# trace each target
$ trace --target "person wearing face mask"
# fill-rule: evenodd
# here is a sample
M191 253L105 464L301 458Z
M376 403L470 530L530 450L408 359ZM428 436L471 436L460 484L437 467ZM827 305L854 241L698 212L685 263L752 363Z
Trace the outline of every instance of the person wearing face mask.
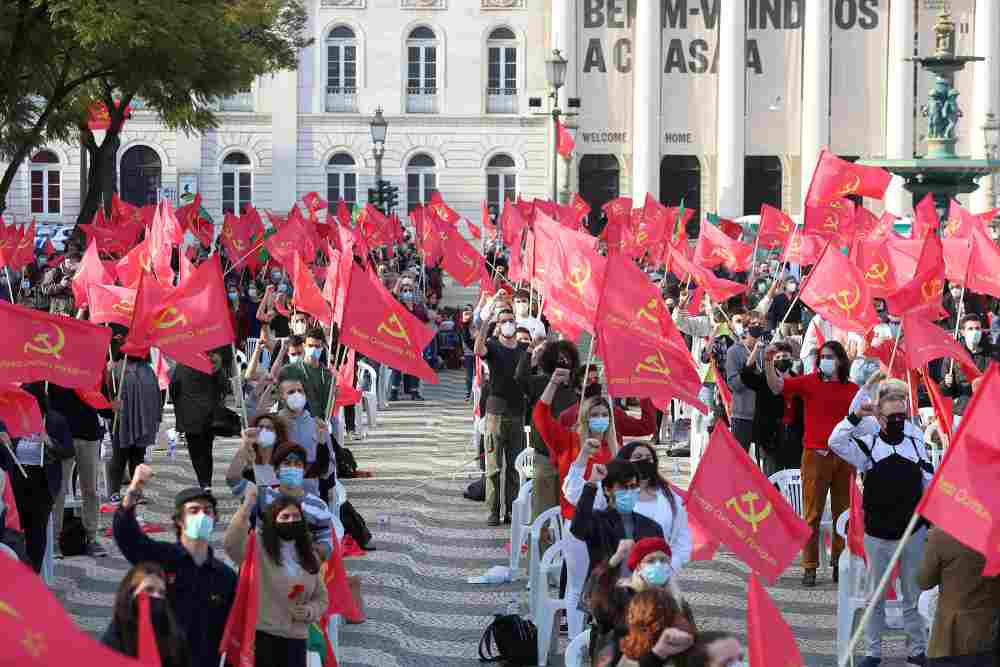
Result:
M947 291L942 298L942 306L948 314L942 325L949 330L954 331L956 325L967 315L974 314L983 317L985 312L981 298L969 290L965 289L961 284L951 282Z
M799 286L798 280L793 277L787 277L782 284L784 288L782 292L774 294L767 312L767 324L770 331L778 330L780 325L780 334L785 337L801 333L803 309L801 301L796 299Z
M305 337L307 332L310 328L309 323L310 318L305 312L297 311L291 314L289 327L292 334Z
M303 507L295 498L284 496L273 501L264 513L255 545L256 581L260 603L257 610L254 655L254 667L305 667L309 625L320 620L329 603L327 588L320 573L320 563L316 556L303 514ZM256 506L254 490L248 489L243 502L225 533L224 543L226 552L238 566L248 558L249 519Z
M879 385L875 402L865 402L838 424L828 439L830 449L864 476L863 502L865 526L865 549L869 570L869 597L885 573L926 487L933 476L933 467L928 459L922 433L908 418L909 391L906 383L898 380L886 380ZM920 522L903 548L899 561L899 579L902 591L903 623L908 639L908 665L925 666L927 645L925 623L916 608L920 591L918 575L926 537L926 522ZM865 629L866 657L858 663L859 667L875 667L882 662L882 637L886 630L884 599L879 599Z
M988 337L984 337L983 325L979 315L969 314L962 319L960 333L965 347L971 356L977 368L984 372L992 361L1000 359L1000 351L991 341ZM966 372L960 365L950 361L944 361L948 370L944 375L941 387L944 395L953 399L953 415L963 415L972 395L972 383Z
M293 363L289 358L289 363L282 368L278 375L279 383L289 380L295 380L300 382L305 391L308 412L319 419L326 417L327 405L332 384L335 380L333 373L323 361L326 350L326 335L323 329L315 327L305 333L302 358Z
M287 428L283 419L272 413L257 414L250 422L249 428L243 430L241 434L241 445L232 459L226 473L226 481L234 495L238 497L242 496L246 483L253 482L260 488L276 486L278 481L271 463L272 456L276 447L288 443Z
M319 417L314 417L308 408L305 391L301 382L293 378L281 382L279 389L283 407L278 413L287 425L289 440L301 446L307 454L307 461L310 471L305 482L305 490L327 500L329 496L329 490L336 484L336 451L327 421Z
M173 521L177 542L173 543L153 539L144 533L136 518L135 510L153 473L153 469L143 463L135 471L130 486L113 518L113 533L115 541L123 556L132 564L148 561L160 565L167 574L167 588L172 610L187 640L193 667L217 667L219 658L218 649L229 613L235 597L237 578L232 569L216 557L208 543L217 519L217 502L211 492L199 487L185 489L176 494Z
M465 400L470 403L472 396L472 391L475 372L475 355L474 351L475 339L478 334L478 329L473 322L473 306L465 305L460 315L458 329L462 345L466 392Z
M536 317L532 313L530 308L531 302L531 293L527 290L522 289L515 292L513 298L513 308L518 328L523 328L528 330L532 339L541 338L546 338L546 329L544 324Z
M420 392L420 379L393 369L390 382L390 401L398 401L400 388L414 400L424 400ZM426 309L420 302L419 294L415 285L408 279L404 279L401 283L399 290L399 300L413 315L422 322L427 323L429 319Z
M209 353L213 373L209 374L182 364L177 364L169 387L170 395L175 407L176 429L185 434L187 446L198 484L205 488L211 488L214 464L213 457L213 445L214 441L213 422L224 406L224 400L230 386L224 363L223 350L216 350Z
M787 377L796 375L793 369L793 349L789 343L781 341L766 346L758 340L740 373L741 383L756 393L752 432L763 472L768 476L780 470L797 469L801 462L802 447L801 442L801 427L797 422L796 417L800 411L796 409L797 399L787 399L782 395L771 390L766 378L766 370L769 366L772 372ZM763 371L758 368L758 362L765 347L763 354Z
M740 311L731 315L733 330L737 337L736 342L726 351L725 364L726 381L731 392L730 419L731 432L747 453L753 440L753 425L754 421L756 392L742 382L741 371L746 367L753 349L760 353L759 340L764 336L764 329L756 318L756 313L751 316Z
M798 377L790 377L777 373L773 364L767 370L767 381L773 392L780 393L787 398L800 397L803 404L804 431L801 470L804 518L812 529L812 534L802 552L803 587L816 586L820 525L829 493L833 517L849 509L850 487L854 474L852 467L837 456L830 456L828 441L835 427L849 411L859 387L848 380L849 366L846 350L838 341L828 341L819 349L819 371ZM845 544L842 538L834 535L831 564L836 564ZM838 571L835 565L832 570L834 582L838 580Z
M72 289L72 280L82 259L82 253L77 249L68 250L61 264L46 271L42 280L40 289L43 295L49 299L51 313L65 313L75 316L75 301Z
M269 324L277 337L282 338L289 336L289 317L282 312L287 312L288 289L286 284L282 282L268 284L256 312L256 317L260 322Z
M112 619L100 640L102 644L125 656L138 657L139 596L147 596L150 616L162 667L187 667L192 663L186 640L180 629L180 625L170 607L171 601L167 594L166 575L164 568L155 563L143 562L132 567L121 581L114 602Z

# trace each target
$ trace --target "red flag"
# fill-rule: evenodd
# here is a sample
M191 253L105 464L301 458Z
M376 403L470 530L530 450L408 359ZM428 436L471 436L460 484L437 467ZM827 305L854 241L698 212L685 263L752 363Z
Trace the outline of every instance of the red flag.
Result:
M864 522L863 499L861 491L852 475L850 486L850 500L847 539L847 546L851 554L861 557L867 564L867 558L864 545Z
M980 373L967 349L939 326L919 314L905 314L902 319L902 325L905 336L909 367L920 369L932 360L943 357L955 359L970 379L979 377Z
M985 233L975 232L970 235L970 252L966 272L965 286L971 291L1000 298L1000 249Z
M219 649L219 654L225 654L227 662L234 667L255 667L255 642L259 593L260 586L257 573L257 531L251 531L246 543L245 550L246 556L240 570L236 594L227 619Z
M751 572L748 583L747 612L747 645L748 661L750 665L765 667L797 667L804 664L801 654L792 631L771 598L764 589L755 575Z
M535 252L538 257L545 255L546 300L565 313L565 317L573 322L572 328L593 332L603 286L607 259L597 253L594 238L588 234L572 231L545 217L536 221L535 228L539 235ZM543 234L555 240L552 244L542 242ZM542 262L536 258L536 265Z
M717 387L719 391L720 399L723 404L724 409L727 416L731 417L732 413L732 392L725 378L725 369L720 369L717 361L713 360L712 363L713 372L716 379Z
M930 374L929 369L925 367L922 373L924 382L927 388L931 403L938 422L938 427L945 439L945 444L951 443L952 439L952 426L954 421L953 406L953 399L944 397L939 386L933 379Z
M468 219L465 219L466 226L469 231L469 233L473 238L480 241L482 237L482 233L480 229Z
M47 238L43 245L42 250L43 254L48 257L54 256L57 252L51 240L51 238Z
M314 219L318 211L327 209L329 205L327 201L322 198L317 192L310 192L302 197L303 203L310 214L310 218Z
M0 632L4 638L4 662L14 665L34 666L86 664L107 667L136 667L136 660L106 647L80 628L67 613L61 603L38 575L16 559L4 557L0 561L0 579L5 583L0 604Z
M860 269L856 266L842 253L828 245L817 264L813 268L801 291L801 301L834 325L846 331L853 331L863 335L879 321L868 286Z
M107 410L112 409L112 405L108 399L104 395L99 387L90 390L84 389L75 389L74 391L80 399L88 405L97 410Z
M88 291L89 311L89 319L93 324L116 323L126 327L130 326L135 304L136 290L124 287L119 287L111 285L91 284Z
M984 236L988 237L986 225L997 213L996 209L979 214L973 214L960 205L956 200L951 199L947 220L941 234L945 238L968 238L979 232Z
M495 237L498 231L496 226L493 224L487 202L484 200L481 205L481 227L491 236Z
M846 199L837 199L824 204L806 205L802 231L827 240L831 240L841 246L851 244L856 233L855 225L856 219L853 201Z
M289 221L276 232L265 240L264 245L273 260L287 269L292 267L296 254L300 253L309 260L315 257L315 247L312 243L302 223L290 215ZM297 212L297 207L292 209Z
M231 270L238 269L250 260L251 251L263 236L263 227L258 214L254 209L250 214L250 206L247 212L242 216L237 217L231 213L226 213L220 235L220 242L225 250L230 261Z
M19 270L35 261L35 238L36 234L35 223L33 220L32 223L23 227L20 234L15 234L16 244L10 264L11 269Z
M691 561L709 561L713 560L720 544L700 522L689 516L688 521L692 545ZM688 492L671 483L671 489L687 504ZM659 406L654 400L654 405L662 411L669 410L667 402Z
M940 223L939 217L934 202L932 194L928 193L914 208L914 214L911 234L911 238L917 239L924 238L930 234L937 231Z
M626 237L624 251L631 256L640 257L648 252L658 259L659 253L658 247L669 237L670 225L672 219L671 210L655 199L651 194L647 193L643 208L632 210L633 220L632 233ZM578 222L574 227L579 229Z
M583 219L590 214L591 210L590 204L580 196L579 192L574 192L570 205L575 214L577 223L579 225Z
M873 297L884 298L899 289L894 267L890 259L891 256L886 247L886 239L865 239L858 237L852 247L851 261L861 269L864 281L868 286Z
M995 565L1000 549L1000 542L996 541L1000 512L1000 487L995 483L1000 477L1000 448L996 436L998 428L996 417L1000 411L1000 366L994 362L987 371L966 409L957 433L916 509L922 515L968 547L987 556L987 571L991 571L991 561Z
M116 265L116 274L125 287L136 288L143 272L152 273L152 265L148 250L148 240L144 240L127 253ZM109 283L114 281L100 281L105 283Z
M433 383L437 383L437 376L423 359L422 352L434 336L433 332L390 295L380 281L351 260L349 277L341 276L341 284L346 291L340 328L340 342L349 347L404 373L415 376ZM343 259L341 267L346 268Z
M301 257L296 253L293 260L293 280L292 284L293 290L292 303L295 309L305 312L316 318L325 326L329 326L333 319L333 312L329 303L324 299L311 271L306 266Z
M485 261L482 255L463 237L455 231L449 234L444 244L442 264L442 268L459 284L463 286L468 286L477 282L485 271Z
M138 623L137 656L138 662L149 667L161 667L161 660L151 616L149 595L140 592L137 597L138 601Z
M710 222L706 221L701 227L700 235L696 247L694 260L698 265L709 268L713 268L721 265L730 271L737 272L746 271L749 267L753 257L754 248L752 244L746 244L731 238Z
M106 227L93 224L80 225L89 242L96 242L101 253L120 257L126 254L133 246L142 228L136 225Z
M824 149L820 154L807 194L806 201L810 204L821 204L852 195L882 199L893 175L879 167L864 166L844 160Z
M72 280L72 289L75 303L77 308L82 308L86 306L89 300L88 289L91 285L114 284L114 278L108 272L99 257L97 243L91 241Z
M31 434L44 432L44 425L38 402L32 394L15 386L1 386L0 391L0 418L4 423L10 437L17 438Z
M500 220L500 231L504 245L511 248L521 237L522 231L528 224L525 220L520 210L516 204L509 201L505 201Z
M890 313L899 316L906 314L919 314L936 319L947 314L942 307L943 282L945 271L945 266L942 243L935 233L924 238L922 250L912 279L886 298L886 305Z
M887 211L883 212L881 216L877 218L872 212L863 206L855 206L853 228L857 237L869 240L902 239L895 231L893 226L898 218Z
M736 295L746 292L748 288L745 284L718 278L709 270L688 260L681 252L672 251L670 256L675 275L687 277L692 276L697 283L699 288L704 288L714 302L722 303Z
M787 243L796 226L793 220L781 210L764 203L761 208L758 235L759 244L763 247L768 248L780 247Z
M741 239L743 232L743 228L741 224L733 220L723 218L719 218L718 226L722 232L732 239L738 241Z
M942 239L943 252L945 267L945 278L950 281L961 283L966 281L972 249L971 240L959 238Z
M811 534L811 529L774 487L733 437L724 424L718 422L690 485L687 506L689 515L699 521L755 571L773 582L796 556ZM718 475L719 470L726 470L726 475Z
M108 347L112 333L110 329L81 320L54 315L0 301L0 329L8 331L7 343L0 350L0 383L25 383L45 380L68 388L93 387L101 381Z
M352 222L352 217L351 212L345 201L343 199L339 199L337 205L336 214L336 218L340 224L346 227L350 227Z
M810 234L806 234L801 232L791 238L782 257L782 263L789 263L804 266L815 264L819 259L825 247L826 243L823 239Z
M621 242L630 226L631 219L632 201L631 197L618 197L602 205L602 209L606 216L607 222L598 237L610 244Z
M566 159L570 159L575 148L575 142L572 136L563 123L556 119L557 137L557 149L559 154Z
M438 190L434 190L431 194L429 206L440 219L451 226L455 226L462 217L444 202L443 198Z

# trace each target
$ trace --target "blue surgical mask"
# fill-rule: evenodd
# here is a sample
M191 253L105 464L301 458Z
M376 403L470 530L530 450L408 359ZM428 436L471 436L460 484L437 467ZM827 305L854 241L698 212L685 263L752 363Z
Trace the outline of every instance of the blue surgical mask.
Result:
M203 512L202 513L188 516L186 522L184 531L186 536L190 539L195 540L208 540L214 528L214 518L210 515Z
M313 360L318 360L321 356L324 348L318 347L307 347L306 350L308 354Z
M835 360L826 358L828 359L820 359L819 364L819 368L822 374L827 377L832 377L836 369L836 364Z
M588 427L591 433L602 434L606 432L610 425L610 419L607 417L590 417L588 420Z
M279 467L277 476L280 484L286 486L294 488L299 488L303 486L304 478L304 470L301 468L286 466Z
M615 509L620 513L632 513L635 505L639 499L639 489L619 489L614 492L615 502Z
M667 583L672 573L672 569L669 563L662 561L658 561L642 566L639 570L639 574L645 582L653 586L662 586Z

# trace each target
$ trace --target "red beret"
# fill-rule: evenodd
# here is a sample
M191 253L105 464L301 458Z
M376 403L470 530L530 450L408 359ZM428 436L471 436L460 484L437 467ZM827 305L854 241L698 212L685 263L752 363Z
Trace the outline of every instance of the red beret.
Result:
M671 556L671 548L663 538L644 538L635 543L629 553L627 564L630 570L635 571L640 563L647 555L659 551L665 553L669 559Z

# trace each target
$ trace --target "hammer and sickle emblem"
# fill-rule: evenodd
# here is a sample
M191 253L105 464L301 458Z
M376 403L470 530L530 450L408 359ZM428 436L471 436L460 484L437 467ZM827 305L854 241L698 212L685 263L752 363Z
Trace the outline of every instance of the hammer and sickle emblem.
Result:
M405 340L407 344L410 344L410 340L406 330L399 319L397 314L391 314L386 320L379 324L377 331L388 335L394 338Z
M61 327L53 324L52 326L55 331L56 337L55 344L50 339L50 333L46 332L36 334L30 341L25 343L23 347L23 352L34 352L38 354L53 356L57 359L61 359L61 352L65 345L65 336Z
M714 248L711 256L721 257L725 262L732 263L736 263L736 258L730 250L726 248Z
M236 250L241 251L244 249L245 245L246 245L244 241L238 239L234 239L232 242Z
M637 316L648 320L656 324L660 323L656 316L651 314L656 311L658 307L657 299L653 298L647 303L647 305L639 310Z
M134 309L134 302L122 300L117 302L112 306L112 310L127 314L132 314Z
M172 328L176 326L186 326L188 323L187 317L174 306L170 306L159 312L153 321L154 326L159 329L165 329Z
M787 221L781 219L778 224L779 230L783 232L787 233L791 231L791 229Z
M860 175L853 174L849 178L841 187L838 191L837 196L840 197L856 193L861 183Z
M855 307L860 303L860 290L855 287L853 291L848 289L843 289L838 291L829 298L847 314L851 313Z
M921 286L921 291L925 301L927 301L942 293L943 289L943 282L939 279L933 279L925 282Z
M647 371L654 374L661 375L665 377L670 375L670 370L661 352L657 351L657 353L646 357L643 361L639 362L636 367L636 373L643 371Z
M636 236L635 241L638 243L644 243L648 239L648 235L645 230L641 230Z
M888 266L886 262L880 260L872 264L868 269L864 275L866 279L870 281L884 283L888 273Z
M832 214L827 214L824 223L823 228L828 229L834 231L838 231L838 224L836 216Z
M459 255L459 259L465 264L471 268L474 264L474 259L463 255Z
M802 249L803 242L802 242L801 238L796 238L790 242L788 249L790 253L799 253Z
M567 280L582 296L583 290L591 276L591 267L588 261L574 267L570 271Z
M954 234L962 227L962 222L960 218L951 218L947 223L944 230L945 235L949 236Z
M12 606L5 602L0 599L0 612L16 618L21 618L21 614Z
M754 491L748 491L741 496L730 498L726 503L726 507L733 510L741 519L750 524L754 533L758 533L758 525L764 521L770 514L772 510L772 505L768 501L760 511L755 511L755 506L760 497ZM747 510L745 511L742 504L746 505Z
M226 238L232 239L233 235L233 231L231 225L225 224L222 230L222 235Z

